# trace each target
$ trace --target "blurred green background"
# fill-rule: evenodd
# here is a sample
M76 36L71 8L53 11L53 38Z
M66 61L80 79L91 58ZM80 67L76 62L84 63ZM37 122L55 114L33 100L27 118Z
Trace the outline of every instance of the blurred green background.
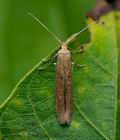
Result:
M86 13L93 8L97 0L76 0L72 1L68 0L0 0L0 104L7 98L19 80L35 65L43 58L47 56L50 52L58 46L58 42L42 27L31 17L27 14L30 12L34 14L38 18L58 36L62 40L64 40L72 34L84 28L86 25L85 17ZM79 39L81 43L89 42L89 33L90 32L86 31L80 35Z

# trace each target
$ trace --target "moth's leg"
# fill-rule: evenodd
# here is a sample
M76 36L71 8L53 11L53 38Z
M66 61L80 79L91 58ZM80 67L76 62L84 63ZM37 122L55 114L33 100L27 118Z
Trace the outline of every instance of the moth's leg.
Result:
M73 59L71 55L72 65L74 66L81 67L79 68L86 66L83 64L77 64Z
M85 45L80 45L80 47L78 47L78 49L74 51L70 51L71 54L82 53L84 52L87 47L87 44L83 44Z
M72 61L72 65L75 66L80 67L80 68L85 66L85 64L77 64L76 62Z
M80 67L80 68L85 66L85 64L80 64L74 63L75 66Z
M39 69L43 69L49 66L54 60L57 56L57 53L56 53L49 63L42 66L43 67L37 68Z

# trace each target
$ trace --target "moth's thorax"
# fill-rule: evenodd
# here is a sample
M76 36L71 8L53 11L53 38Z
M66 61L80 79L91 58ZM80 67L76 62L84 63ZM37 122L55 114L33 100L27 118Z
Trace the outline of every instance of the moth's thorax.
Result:
M65 54L65 56L70 55L70 52L67 48L66 44L64 43L63 43L60 50L58 51L58 55L64 56Z

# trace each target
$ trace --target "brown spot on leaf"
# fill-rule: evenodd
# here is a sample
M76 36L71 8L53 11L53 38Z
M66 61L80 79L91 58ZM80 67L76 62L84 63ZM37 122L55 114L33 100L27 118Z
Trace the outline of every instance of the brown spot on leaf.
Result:
M100 24L105 25L105 22L103 21L100 22L102 23Z
M115 15L116 20L119 20L120 18L118 15Z

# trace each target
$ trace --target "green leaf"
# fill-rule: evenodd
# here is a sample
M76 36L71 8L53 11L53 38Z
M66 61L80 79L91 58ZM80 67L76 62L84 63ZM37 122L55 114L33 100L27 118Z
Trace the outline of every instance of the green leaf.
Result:
M83 53L78 52L74 53L71 53L74 62L79 65L83 64L85 66L81 67L75 65L73 66L72 81L74 105L72 121L69 127L59 126L56 119L55 108L55 68L54 63L57 60L52 61L58 49L56 49L53 53L43 60L28 73L18 84L13 91L11 95L4 103L0 108L0 127L1 131L0 138L6 140L48 140L46 139L55 140L79 140L115 140L116 134L116 126L117 104L117 48L115 27L114 12L101 18L101 22L95 24L90 27L91 37L91 41L85 48ZM78 47L74 47L73 52L79 49ZM91 23L91 20L87 21Z

